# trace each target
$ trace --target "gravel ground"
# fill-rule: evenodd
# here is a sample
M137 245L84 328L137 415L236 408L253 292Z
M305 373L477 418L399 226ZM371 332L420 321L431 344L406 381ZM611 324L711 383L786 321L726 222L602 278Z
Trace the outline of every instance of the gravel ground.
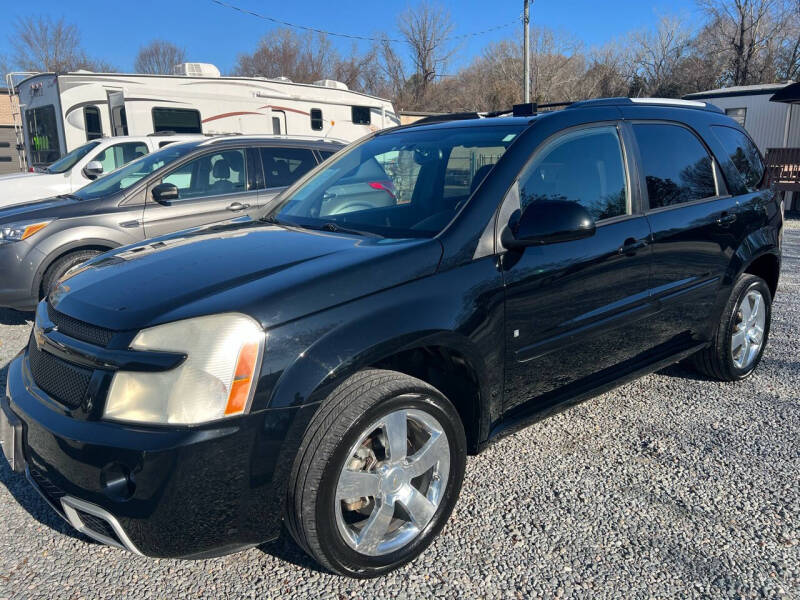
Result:
M287 538L229 557L195 562L145 559L87 541L64 524L24 481L3 463L0 469L0 598L147 598L242 597L355 598L478 597L675 598L708 597L745 598L800 598L800 258L800 226L794 221L786 235L782 279L774 310L772 335L762 365L751 379L734 385L709 381L678 365L594 399L494 444L479 457L470 458L461 499L443 534L418 561L383 579L359 582L322 573ZM9 358L24 345L30 328L23 314L0 311L0 384Z

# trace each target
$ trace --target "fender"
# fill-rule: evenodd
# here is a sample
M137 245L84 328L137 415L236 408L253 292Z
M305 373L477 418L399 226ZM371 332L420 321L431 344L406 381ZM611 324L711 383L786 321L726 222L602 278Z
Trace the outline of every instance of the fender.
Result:
M45 272L52 263L61 256L73 250L85 247L103 248L110 250L121 246L122 244L107 238L93 236L79 239L74 239L62 245L57 244L48 250L36 271L32 282L31 293L32 297L35 297L41 285L41 282ZM69 233L69 239L76 233L74 230L63 230ZM92 227L93 232L97 232L97 227ZM58 233L52 237L57 238L61 237ZM108 232L118 235L118 233L111 230ZM49 247L53 244L47 244Z
M260 380L253 408L281 408L321 402L340 383L355 372L406 350L435 346L459 354L474 374L478 387L479 436L486 437L492 423L499 420L503 386L504 334L502 279L494 257L487 257L453 269L439 273L333 308L269 331ZM475 281L484 281L477 287Z

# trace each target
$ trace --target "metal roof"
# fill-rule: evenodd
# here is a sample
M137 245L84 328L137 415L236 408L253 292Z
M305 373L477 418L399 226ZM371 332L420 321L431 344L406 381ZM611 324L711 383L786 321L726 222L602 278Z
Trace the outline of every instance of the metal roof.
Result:
M707 98L740 96L773 94L794 83L790 82L741 86L734 86L699 92L685 95L683 98L689 100L695 100Z

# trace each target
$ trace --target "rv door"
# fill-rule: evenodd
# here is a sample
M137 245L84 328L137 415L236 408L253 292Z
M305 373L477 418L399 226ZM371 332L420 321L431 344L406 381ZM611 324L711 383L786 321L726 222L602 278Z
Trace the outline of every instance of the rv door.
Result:
M272 129L272 133L276 135L283 135L287 134L286 115L284 111L271 110Z
M110 118L111 126L112 136L121 136L128 135L128 131L127 118L125 106L124 93L121 91L108 91L107 94Z

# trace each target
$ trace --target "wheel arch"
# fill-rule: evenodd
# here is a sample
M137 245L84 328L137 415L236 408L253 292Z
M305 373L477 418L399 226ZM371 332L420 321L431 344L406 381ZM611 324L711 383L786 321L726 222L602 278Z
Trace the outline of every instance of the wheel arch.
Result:
M490 399L498 394L490 385L490 378L486 376L486 366L468 338L448 330L426 330L384 337L379 343L371 343L367 335L346 334L347 340L361 340L360 348L351 348L347 354L341 354L340 335L331 336L331 343L326 343L326 336L319 340L310 348L295 355L299 358L286 367L270 392L269 408L277 408L318 403L322 401L344 380L363 369L376 368L394 370L417 378L440 390L455 406L462 420L466 434L470 453L477 453L487 438L491 420Z
M120 244L104 238L86 238L77 240L58 246L50 251L41 262L36 271L33 281L31 292L32 296L36 296L40 292L43 278L48 268L58 260L70 253L83 250L98 250L102 252L111 250L120 246Z

